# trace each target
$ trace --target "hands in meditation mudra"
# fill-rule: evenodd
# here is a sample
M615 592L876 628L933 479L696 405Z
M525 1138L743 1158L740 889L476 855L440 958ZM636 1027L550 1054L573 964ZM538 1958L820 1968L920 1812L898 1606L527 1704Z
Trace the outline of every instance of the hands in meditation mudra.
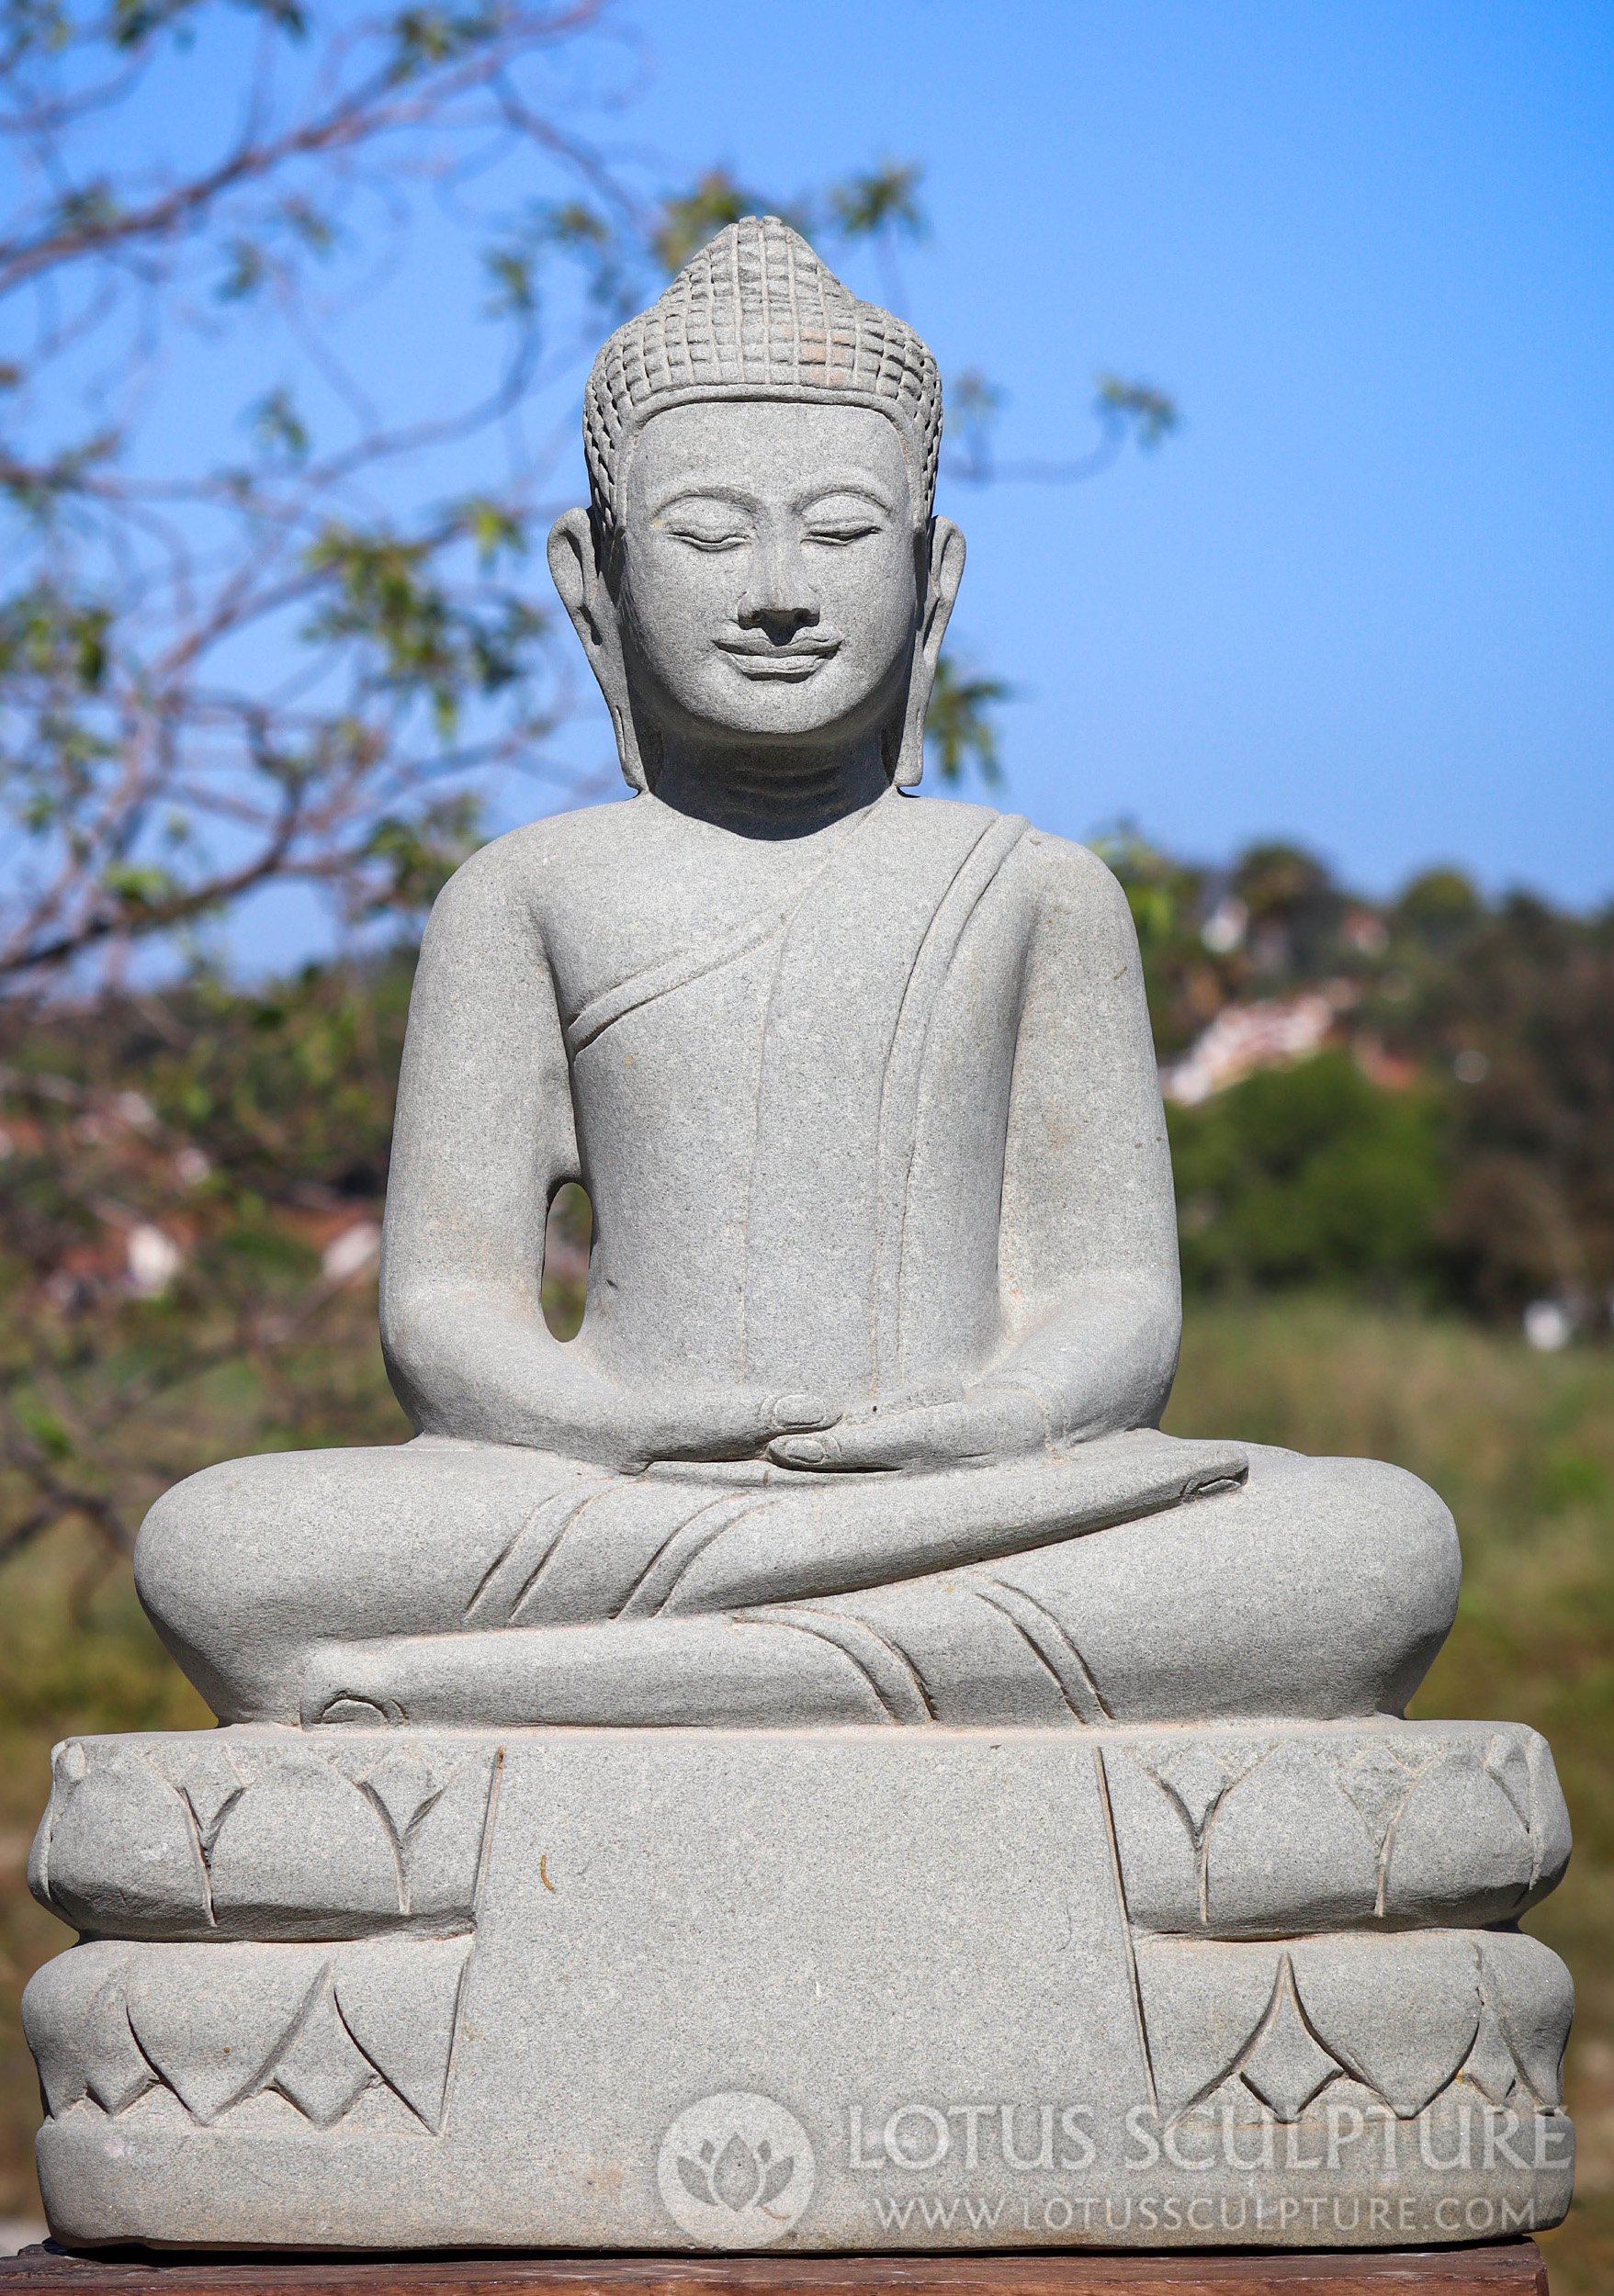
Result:
M223 1720L298 1724L1031 1724L1399 1714L1451 1623L1460 1568L1450 1519L1435 1495L1398 1469L1162 1435L1180 1314L1171 1179L1136 942L1123 892L1087 850L980 806L919 798L927 702L965 556L957 527L932 513L942 397L932 355L902 321L852 298L783 223L751 219L725 232L600 354L586 395L590 503L556 522L548 561L610 711L631 798L539 821L488 845L448 884L430 920L412 1001L387 1210L380 1320L390 1379L419 1434L403 1446L257 1457L198 1474L159 1503L139 1542L140 1591L166 1643ZM539 1307L547 1214L559 1187L580 1179L594 1207L586 1315L575 1341L552 1338Z

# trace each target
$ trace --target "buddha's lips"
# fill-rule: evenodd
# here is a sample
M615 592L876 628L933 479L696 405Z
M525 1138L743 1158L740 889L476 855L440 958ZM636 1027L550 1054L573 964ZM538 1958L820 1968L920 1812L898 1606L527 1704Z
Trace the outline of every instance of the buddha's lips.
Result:
M796 640L784 646L720 640L715 642L727 654L742 675L754 680L780 680L797 682L812 675L840 650L841 638L821 636L807 640Z

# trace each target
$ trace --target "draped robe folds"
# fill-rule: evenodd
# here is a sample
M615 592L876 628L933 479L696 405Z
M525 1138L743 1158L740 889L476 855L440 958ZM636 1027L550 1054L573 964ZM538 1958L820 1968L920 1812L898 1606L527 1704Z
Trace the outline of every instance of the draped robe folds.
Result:
M807 879L705 946L685 948L563 1013L584 1166L600 1212L585 1339L607 1377L670 1373L634 1348L682 1346L676 1297L660 1326L627 1302L637 1256L656 1247L635 1231L635 1203L654 1202L692 1237L682 1280L700 1287L706 1356L688 1375L869 1401L990 1379L1008 1353L998 1300L998 1231L1024 950L1016 933L971 934L1027 824L976 807L915 805L893 793L821 841ZM658 1465L637 1476L500 1446L496 1477L514 1516L459 1615L401 1640L323 1646L304 1683L308 1720L378 1705L412 1719L472 1719L492 1701L510 1721L1095 1720L1104 1703L1081 1658L1079 1604L1066 1558L1078 1536L1239 1484L1247 1466L1241 1449L1141 1430L989 1463L898 1474L807 1473L758 1462ZM730 1064L711 1088L736 1102L711 1110L717 1212L680 1200L699 1172L620 1187L624 1157L654 1158L642 1111L699 1097L703 1042ZM698 1221L725 1215L742 1228L703 1266ZM395 1458L466 1454L489 1448L425 1436Z

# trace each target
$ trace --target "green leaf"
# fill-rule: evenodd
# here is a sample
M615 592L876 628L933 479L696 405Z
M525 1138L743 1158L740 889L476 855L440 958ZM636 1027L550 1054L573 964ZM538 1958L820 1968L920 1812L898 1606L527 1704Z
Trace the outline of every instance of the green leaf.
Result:
M172 900L180 890L178 881L168 872L154 865L123 862L109 867L102 872L101 884L122 904L132 909L155 909Z
M459 505L457 514L476 549L481 568L489 569L502 554L508 553L520 557L525 554L527 540L525 522L509 507L488 496L468 497Z
M925 734L927 748L932 751L941 780L956 784L972 766L983 782L992 786L1002 778L992 712L1010 697L1012 690L1005 681L989 676L962 674L945 654L938 664L927 713Z
M12 1397L12 1410L24 1429L51 1458L60 1462L72 1457L74 1449L73 1439L61 1419L42 1403L26 1397Z
M243 301L254 295L267 276L267 261L260 243L243 236L237 236L225 242L226 270L215 290L218 300L228 302Z
M267 454L278 454L296 463L305 459L310 445L310 436L288 388L281 385L264 396L250 411L248 419L254 440Z
M336 245L336 231L329 218L307 199L299 196L293 196L280 202L278 213L294 236L314 253L322 256L330 253Z
M852 240L898 234L916 242L929 235L930 222L917 195L924 170L919 163L886 161L876 168L852 176L831 186L828 197L831 213L841 235Z
M1120 422L1132 430L1137 445L1145 450L1152 449L1179 426L1179 411L1170 396L1146 382L1123 378L1102 372L1097 379L1095 405L1101 418Z

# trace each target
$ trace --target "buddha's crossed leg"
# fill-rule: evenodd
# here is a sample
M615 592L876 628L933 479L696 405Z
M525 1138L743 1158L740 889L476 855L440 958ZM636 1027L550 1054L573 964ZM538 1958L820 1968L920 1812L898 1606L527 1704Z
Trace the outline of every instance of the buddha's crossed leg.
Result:
M163 1638L224 1720L658 1725L928 1722L1010 1725L1264 1715L1321 1718L1400 1711L1439 1648L1453 1615L1460 1564L1450 1515L1434 1493L1399 1469L1251 1447L1247 1482L1228 1484L1228 1450L1146 1434L1085 1446L1072 1458L925 1476L798 1477L728 1469L619 1478L531 1451L430 1440L385 1450L269 1455L207 1470L161 1501L141 1536L137 1581Z

